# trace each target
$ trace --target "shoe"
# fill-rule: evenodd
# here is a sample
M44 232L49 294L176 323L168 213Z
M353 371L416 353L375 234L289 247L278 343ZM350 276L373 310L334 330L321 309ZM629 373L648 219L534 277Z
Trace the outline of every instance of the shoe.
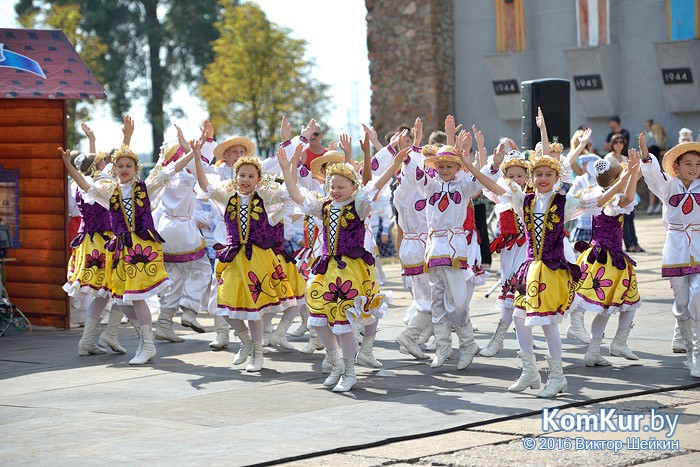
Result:
M437 346L435 356L431 363L431 368L436 368L442 366L447 358L448 359L452 352L452 347L451 332L452 326L444 324L433 324L433 332L435 337L435 341Z
M660 202L659 205L658 203L654 209L654 214L657 214L662 212L662 208L663 206Z
M308 322L309 314L307 306L301 306L299 313L302 321L299 327L295 330L289 334L294 337L300 337L304 335L308 330Z
M196 320L196 315L195 311L183 307L182 310L183 310L181 318L181 325L192 329L198 333L205 333L206 331L202 325Z
M154 326L154 338L160 340L166 340L172 342L184 342L184 339L175 334L173 330L173 321L172 321L176 311L175 309L161 308L156 322Z
M479 355L486 357L491 357L497 355L503 348L504 339L509 327L505 322L500 319L498 323L497 328L489 342L486 347L480 350Z
M251 357L249 363L245 369L246 372L258 372L262 370L264 360L263 356L262 347L262 342L253 342L253 349L251 353Z
M353 388L357 381L355 370L355 365L354 358L343 358L344 367L344 371L338 384L333 388L333 392L348 392Z
M677 319L674 328L674 333L672 341L672 353L686 353L686 344L684 339L681 333L679 325Z
M567 381L563 373L562 361L547 357L548 365L549 365L548 372L549 372L547 381L545 387L541 392L537 394L537 397L546 398L553 397L562 392L565 392L568 388Z
M646 214L649 215L650 215L654 212L655 208L655 207L650 204L648 206L646 210Z
M153 339L153 333L150 325L137 325L136 328L140 344L135 355L129 362L130 365L142 365L152 360L156 356L156 351Z
M584 357L584 364L589 367L600 366L609 366L612 364L602 357L600 353L600 347L602 342L602 338L592 338L587 351Z
M418 345L428 344L427 343L430 339L430 338L433 334L433 329L432 316L426 328L422 331L419 337L416 341ZM435 351L434 347L432 350Z
M294 346L287 340L286 335L287 331L292 324L292 320L281 320L274 331L270 336L270 342L269 340L271 346L278 346L288 350L294 350Z
M309 330L309 340L307 344L300 352L307 355L313 354L317 350L323 350L324 348L323 344L312 326Z
M248 360L253 348L253 342L251 338L250 333L248 329L244 330L246 331L234 332L235 336L239 339L241 343L238 352L235 357L232 364L237 365L241 364Z
M609 346L609 351L610 355L614 356L623 357L629 360L639 360L639 357L634 354L627 346L627 340L629 333L633 326L632 324L629 328L622 330L618 329L615 336L613 340Z
M214 320L216 332L216 337L213 341L209 343L209 347L215 350L222 350L227 348L230 342L229 330L229 326L225 319L221 316L215 316Z
M383 364L375 358L373 354L373 346L375 338L375 334L371 336L364 336L360 349L357 355L357 363L363 366L373 368L381 368Z
M86 317L82 336L79 342L78 354L82 356L86 356L91 354L96 355L108 353L105 350L94 343L96 331L99 324L99 319Z
M577 310L570 313L570 324L567 328L567 338L576 339L586 344L590 343L590 338L588 333L585 328L584 321L584 314L582 310Z
M461 328L456 328L455 331L459 339L460 358L457 364L457 369L461 370L467 368L472 362L474 357L480 350L474 340L473 327L469 321L466 326Z
M322 362L321 368L323 374L327 374L331 373L332 369L332 362L326 350L326 353Z
M264 319L264 325L262 343L263 347L267 347L270 346L270 340L271 336L274 331L274 329L271 320L273 318L269 318L269 322L267 319Z
M698 350L697 323L691 319L688 319L683 321L678 321L681 332L687 344L686 347L686 363L692 377L696 378L700 378L700 353Z
M123 315L123 313L115 306L113 306L108 318L107 326L100 336L98 341L98 345L104 348L110 347L115 352L123 354L126 353L126 349L122 347L118 340L118 331Z
M541 385L541 378L536 366L536 359L534 353L527 353L521 352L519 356L522 362L522 371L520 376L516 382L508 388L508 392L520 392L528 388L535 389L539 389Z
M339 348L334 349L326 351L327 359L331 362L331 367L330 374L323 383L324 386L336 386L340 380L343 374L345 369L344 362L342 354L342 350Z
M430 314L415 312L407 325L405 330L398 335L395 340L400 346L404 348L417 359L427 359L431 358L423 352L418 345L417 340L420 336L421 332L425 329L432 318Z

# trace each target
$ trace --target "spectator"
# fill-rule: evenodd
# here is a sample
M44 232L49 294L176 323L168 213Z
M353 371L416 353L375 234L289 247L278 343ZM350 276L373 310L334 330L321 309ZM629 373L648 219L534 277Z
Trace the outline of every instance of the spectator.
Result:
M305 159L302 163L309 169L310 169L312 161L318 157L320 157L325 153L327 149L321 145L321 141L323 137L323 131L317 124L315 131L310 135L309 140L309 146L304 152Z
M620 120L619 116L613 116L608 120L609 127L611 131L607 136L604 145L604 151L607 152L613 151L613 147L611 141L613 135L617 134L621 134L625 141L625 147L629 146L630 136L629 131L621 127Z
M678 142L679 144L685 142L692 142L693 140L693 135L692 130L691 130L687 128L683 128L679 131Z

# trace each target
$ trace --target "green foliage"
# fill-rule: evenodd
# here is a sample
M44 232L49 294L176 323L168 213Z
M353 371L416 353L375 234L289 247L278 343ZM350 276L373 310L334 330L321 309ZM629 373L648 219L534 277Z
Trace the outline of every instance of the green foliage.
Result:
M322 119L327 111L327 92L328 86L311 77L313 73L314 63L305 59L306 41L290 38L289 31L269 21L262 10L252 2L239 5L231 0L219 0L218 4L223 11L221 21L214 23L220 35L213 43L214 59L203 71L205 83L200 86L200 95L207 103L212 123L217 133L248 135L255 141L260 155L266 158L274 154L275 144L279 142L279 127L282 116L286 116L296 129L311 118Z

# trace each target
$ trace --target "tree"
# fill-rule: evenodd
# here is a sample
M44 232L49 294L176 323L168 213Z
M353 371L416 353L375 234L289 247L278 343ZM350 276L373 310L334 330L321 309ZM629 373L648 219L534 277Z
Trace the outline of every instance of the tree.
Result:
M279 142L278 131L281 117L286 115L288 120L300 125L312 117L321 119L327 111L327 86L312 77L314 62L304 59L307 41L291 38L288 31L269 21L262 10L254 3L244 3L238 6L231 0L219 0L218 4L223 9L223 18L215 24L221 36L213 42L214 59L203 71L205 83L200 86L200 95L207 104L211 120L217 133L244 134L251 136L256 143L259 155L270 156L274 154L275 143Z
M49 11L52 5L78 5L81 18L79 24L81 30L97 38L108 47L96 60L103 69L102 80L114 118L118 120L131 108L132 101L143 98L147 99L147 115L152 127L153 154L155 159L160 146L167 121L165 106L169 101L171 93L182 84L187 84L194 89L201 80L201 70L214 58L210 43L218 37L218 31L213 25L219 16L219 7L211 0L20 0L14 7L20 17ZM169 110L175 113L183 111L176 107Z

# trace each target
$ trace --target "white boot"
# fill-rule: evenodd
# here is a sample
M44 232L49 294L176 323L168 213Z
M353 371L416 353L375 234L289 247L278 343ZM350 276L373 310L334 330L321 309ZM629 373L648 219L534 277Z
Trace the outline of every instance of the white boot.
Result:
M537 397L546 398L553 397L562 392L566 391L568 387L567 381L563 373L562 362L563 361L554 359L548 356L547 359L549 367L549 372L547 381L545 387L541 392L537 394Z
M498 323L497 328L492 337L486 347L480 350L479 355L486 357L491 357L499 353L503 348L504 339L509 327L505 322L499 319Z
M567 338L576 339L584 343L590 343L590 338L588 333L585 328L584 323L584 314L582 310L571 311L570 318L571 322L567 329Z
M426 344L425 350L428 352L435 352L437 348L437 344L436 340L434 336L434 328L431 334L433 338L431 341ZM430 338L430 337L431 336L427 337Z
M678 321L681 332L687 344L686 347L686 356L687 366L692 377L696 378L700 378L700 353L698 350L698 344L696 332L697 324L691 318L683 321Z
M609 351L610 355L615 356L621 356L629 360L639 360L639 357L637 356L628 348L627 343L628 336L633 326L632 324L629 328L620 330L618 329L615 336L613 340L609 346Z
M196 311L183 307L182 310L181 325L192 329L198 333L205 333L206 331L202 325L197 321L196 316Z
M229 326L225 319L221 316L215 316L214 321L216 332L216 337L213 341L209 343L209 347L216 350L222 350L227 348L230 342L229 335Z
M264 348L270 346L270 342L271 336L274 330L270 317L269 321L265 319L263 321L264 325L263 332L262 344Z
M96 331L99 324L99 319L86 317L82 336L79 342L79 355L84 356L92 354L97 355L106 353L106 350L97 346L94 342Z
M471 322L468 322L466 326L461 328L456 328L455 331L459 339L460 358L457 364L457 369L466 369L472 362L474 357L480 350L474 339L473 328Z
M299 313L302 321L300 326L297 329L290 333L291 336L296 337L300 337L304 335L309 330L308 326L308 322L309 314L307 306L301 306Z
M129 362L130 365L139 365L144 364L153 359L156 354L155 346L153 340L153 333L150 325L137 325L136 328L140 343L135 356Z
M363 366L373 368L381 368L383 364L375 358L373 354L373 346L375 339L375 335L370 336L364 336L360 349L357 355L357 363Z
M248 360L253 348L253 342L251 338L250 333L248 329L244 330L246 331L235 332L235 336L239 339L241 343L238 352L235 357L233 361L233 365L238 365L243 363Z
M318 350L323 350L324 346L313 327L309 328L309 340L307 344L301 351L301 353L309 355Z
M589 367L600 366L609 366L612 364L601 356L600 351L601 344L603 339L601 338L592 338L587 351L584 357L584 361L585 365Z
M118 331L123 315L123 314L115 305L109 313L108 322L106 328L101 334L98 341L98 345L105 348L109 347L115 352L123 354L126 353L126 349L122 347L118 340Z
M674 328L674 333L672 341L672 349L673 353L686 353L686 343L682 334L677 319Z
M420 348L417 342L421 333L427 326L431 322L432 318L430 314L415 312L407 324L406 329L397 336L395 340L398 344L406 349L413 356L418 359L428 359L429 357Z
M528 388L535 389L539 389L541 384L541 378L536 366L536 359L534 353L528 353L520 352L519 356L520 356L522 363L522 371L518 380L512 385L508 389L509 392L520 392Z
M329 356L327 352L326 353L322 362L321 368L323 374L327 374L331 373L332 369L332 361Z
M343 359L342 355L342 351L339 347L335 349L326 351L327 357L331 363L332 367L329 375L326 379L323 384L325 386L336 386L344 372L345 368Z
M692 321L693 334L692 355L693 366L690 373L693 378L700 378L700 352L698 338L698 334L700 333L700 329L697 321Z
M355 363L354 358L350 357L351 358L343 358L344 367L344 371L342 376L338 384L334 387L333 392L345 392L349 391L353 388L357 381L355 370Z
M451 332L452 326L448 324L433 324L433 332L435 337L435 341L437 346L435 356L431 363L431 368L436 368L442 366L447 358L448 359L452 353L452 347Z
M176 335L173 330L173 320L176 310L168 308L161 308L160 312L154 327L154 338L160 340L167 340L171 342L184 342L184 339Z
M432 316L431 319L427 327L421 332L420 336L417 340L417 344L420 345L426 344L430 339L430 338L433 334L433 329ZM436 349L432 348L433 352Z
M282 320L278 323L277 327L270 337L270 346L278 346L288 350L294 350L294 346L287 340L286 335L287 331L292 324L292 320Z
M261 371L263 365L264 359L262 349L262 342L253 342L253 349L250 361L245 370L247 372L257 372Z

